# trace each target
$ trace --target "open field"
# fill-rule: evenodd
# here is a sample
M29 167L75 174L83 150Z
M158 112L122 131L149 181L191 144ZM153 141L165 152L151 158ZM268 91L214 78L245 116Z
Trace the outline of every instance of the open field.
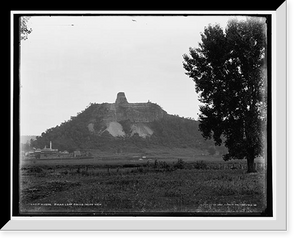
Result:
M145 149L139 152L125 153L120 153L102 152L98 150L89 150L95 158L85 159L84 160L78 159L67 159L61 160L57 159L44 161L45 160L35 160L34 164L37 166L42 165L63 165L67 166L80 165L105 165L113 167L116 165L121 164L121 165L129 163L138 164L153 163L157 160L160 161L164 161L167 163L171 163L175 162L179 159L181 159L185 162L189 162L204 161L209 164L207 166L225 165L225 167L233 167L234 163L236 168L238 165L242 165L245 169L246 165L246 160L233 160L226 162L224 162L221 156L217 156L203 155L198 149L188 148L158 148L152 149ZM260 167L264 167L264 161L261 159L256 159L256 161ZM25 161L21 163L22 166L31 165L33 161Z
M143 155L127 155L127 158L115 157L105 158L106 156L82 160L62 160L25 162L21 165L20 182L21 186L20 199L20 210L21 214L37 215L41 214L56 215L80 214L87 215L122 215L192 213L205 214L209 213L224 214L259 214L266 208L266 184L264 167L258 167L258 173L252 174L246 174L246 163L242 161L222 162L221 158L199 158L195 161L180 159L154 159L148 154L146 159L140 160Z

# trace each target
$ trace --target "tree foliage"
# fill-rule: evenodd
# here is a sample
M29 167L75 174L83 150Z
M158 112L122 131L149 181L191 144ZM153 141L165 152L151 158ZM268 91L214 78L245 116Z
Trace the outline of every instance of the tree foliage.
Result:
M28 39L28 35L32 32L32 28L28 28L28 22L30 18L29 16L22 16L20 19L20 39L22 40L26 40Z
M184 60L183 65L187 75L195 81L195 89L199 96L200 105L199 124L199 128L204 138L213 138L216 145L221 145L223 140L229 152L223 156L225 160L237 158L239 159L247 158L249 172L255 171L254 166L254 158L263 154L263 133L266 121L266 29L266 25L262 19L255 18L251 18L244 21L240 21L234 20L230 21L224 31L219 25L209 25L201 35L201 41L198 48L189 48L189 55L183 55Z

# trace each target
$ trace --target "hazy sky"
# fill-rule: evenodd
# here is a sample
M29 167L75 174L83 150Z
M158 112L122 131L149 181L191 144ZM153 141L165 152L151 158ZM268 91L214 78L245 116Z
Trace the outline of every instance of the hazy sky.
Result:
M35 16L30 19L28 24L33 30L26 40L21 42L21 65L20 69L21 97L21 135L39 135L47 129L58 125L86 108L91 103L114 102L119 91L125 92L128 102L145 102L149 100L158 104L168 113L197 119L198 108L199 104L194 87L194 82L186 75L182 63L182 55L189 52L189 47L196 47L200 41L200 34L208 24L219 24L224 27L232 16L93 16Z

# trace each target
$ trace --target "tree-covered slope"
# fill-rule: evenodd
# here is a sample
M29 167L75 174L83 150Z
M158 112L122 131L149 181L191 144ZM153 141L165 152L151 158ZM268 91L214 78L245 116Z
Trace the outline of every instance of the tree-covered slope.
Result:
M172 148L179 147L185 148L190 147L209 151L210 148L214 148L212 141L205 141L198 130L198 121L167 114L165 111L162 117L151 121L145 120L145 122L136 121L129 116L122 120L112 122L118 125L118 129L122 131L122 136L114 136L109 128L110 122L107 114L111 113L107 109L107 104L92 104L83 111L79 113L68 121L63 122L61 125L51 128L42 133L31 145L37 148L43 148L48 145L51 140L54 147L61 151L65 150L72 151L79 149L85 150L92 149L98 149L102 151L119 151L126 152L140 150L144 148L159 147L168 147ZM158 106L163 111L158 105L155 104L148 107L158 110ZM150 133L142 134L142 129L146 130ZM93 131L90 126L93 121ZM138 114L139 118L144 114Z

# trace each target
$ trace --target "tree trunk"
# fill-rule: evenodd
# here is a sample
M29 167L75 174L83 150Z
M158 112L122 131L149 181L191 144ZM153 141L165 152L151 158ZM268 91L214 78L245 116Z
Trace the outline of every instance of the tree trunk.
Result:
M255 167L254 158L254 153L248 153L247 160L247 173L252 173L257 172Z

